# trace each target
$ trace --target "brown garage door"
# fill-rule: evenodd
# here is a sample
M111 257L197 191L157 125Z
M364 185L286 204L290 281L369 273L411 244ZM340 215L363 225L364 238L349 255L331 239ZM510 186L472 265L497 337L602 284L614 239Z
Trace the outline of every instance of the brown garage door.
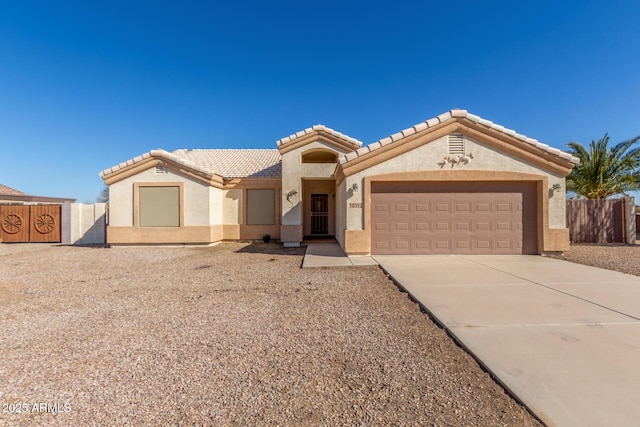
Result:
M373 182L371 195L372 249L372 254L537 254L536 192L534 183L461 182L451 183L416 183Z

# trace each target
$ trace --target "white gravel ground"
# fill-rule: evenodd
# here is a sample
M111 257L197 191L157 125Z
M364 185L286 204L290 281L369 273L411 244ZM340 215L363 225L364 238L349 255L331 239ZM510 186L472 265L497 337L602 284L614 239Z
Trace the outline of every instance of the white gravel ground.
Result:
M471 426L539 426L538 422L499 387L480 367L383 275L378 267L300 270L303 250L260 244L224 243L212 248L118 248L106 249L0 244L0 425L84 426L99 425L229 425L333 426L342 425Z
M581 244L577 245L572 245L570 250L554 257L577 263L608 269L638 276L640 276L640 245L628 245L616 244L606 245Z

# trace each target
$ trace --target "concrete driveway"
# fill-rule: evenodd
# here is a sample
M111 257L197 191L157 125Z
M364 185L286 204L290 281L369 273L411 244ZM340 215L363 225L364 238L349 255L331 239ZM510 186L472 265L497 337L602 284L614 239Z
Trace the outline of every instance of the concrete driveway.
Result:
M507 388L521 399L542 421L551 426L636 426L640 424L640 277L538 256L433 256L373 256L383 268L436 318Z

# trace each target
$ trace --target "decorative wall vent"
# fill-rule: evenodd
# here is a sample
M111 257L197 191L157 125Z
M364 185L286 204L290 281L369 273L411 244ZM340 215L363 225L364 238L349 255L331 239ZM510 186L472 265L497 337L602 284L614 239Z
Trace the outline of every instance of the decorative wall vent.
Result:
M472 153L466 153L465 144L465 136L459 133L448 134L448 153L439 164L441 168L450 163L451 168L458 165L465 165L471 162L473 155Z
M464 135L458 133L448 134L448 155L465 155L465 142Z
M156 166L155 169L155 174L161 175L165 173L165 171L163 166Z

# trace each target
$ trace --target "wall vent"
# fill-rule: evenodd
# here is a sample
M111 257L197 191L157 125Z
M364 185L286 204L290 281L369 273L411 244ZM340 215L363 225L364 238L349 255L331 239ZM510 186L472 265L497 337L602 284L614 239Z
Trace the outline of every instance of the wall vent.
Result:
M465 140L463 135L459 133L448 134L448 155L465 155Z
M163 166L156 166L155 169L155 174L164 174L165 172Z

